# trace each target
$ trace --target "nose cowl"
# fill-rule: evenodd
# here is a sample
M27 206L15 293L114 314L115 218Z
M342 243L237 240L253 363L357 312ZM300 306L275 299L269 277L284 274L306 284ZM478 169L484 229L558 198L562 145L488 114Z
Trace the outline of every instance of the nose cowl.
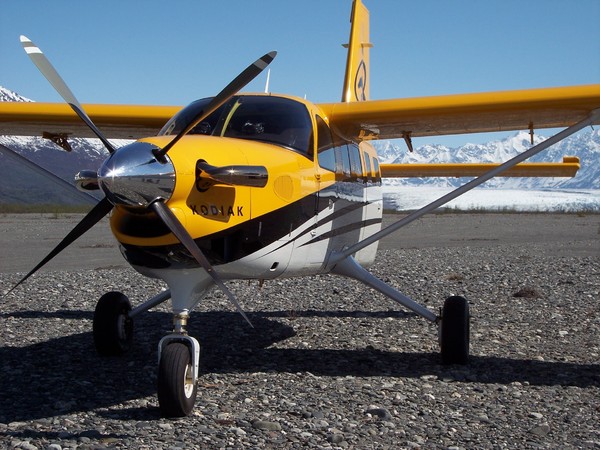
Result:
M145 207L157 199L169 200L174 190L175 184L175 169L168 156L164 156L158 160L155 156L155 152L160 149L152 144L145 142L135 142L117 150L105 161L98 172L98 182L107 197L113 204L137 207Z

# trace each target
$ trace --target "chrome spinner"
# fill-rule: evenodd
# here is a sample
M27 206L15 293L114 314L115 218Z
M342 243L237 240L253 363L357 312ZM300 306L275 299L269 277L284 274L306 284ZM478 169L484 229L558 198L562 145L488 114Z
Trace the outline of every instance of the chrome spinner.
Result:
M169 200L174 190L175 184L175 168L167 155L163 156L159 162L154 153L160 149L156 146L146 142L134 142L115 151L103 164L98 172L98 183L111 203L137 207L145 207L157 199Z

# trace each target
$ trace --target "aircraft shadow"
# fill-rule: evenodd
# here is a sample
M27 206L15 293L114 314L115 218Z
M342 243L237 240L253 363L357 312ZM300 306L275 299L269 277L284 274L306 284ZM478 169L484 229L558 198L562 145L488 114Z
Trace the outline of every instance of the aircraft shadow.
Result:
M40 311L27 310L21 311L6 313L0 313L0 318L4 319L10 317L24 319L71 319L69 320L85 319L92 320L94 315L93 311L77 310Z
M600 385L600 365L523 360L490 356L473 356L468 367L441 366L438 353L423 353L387 352L368 347L360 349L286 348L272 348L271 345L296 335L293 328L272 318L290 313L282 312L249 313L255 328L250 328L236 312L202 312L194 314L190 323L190 334L199 339L202 347L202 372L219 374L253 372L299 373L306 372L325 377L352 376L360 377L381 376L416 378L427 374L462 382L496 383L507 384L516 381L526 381L533 385L559 385L584 387ZM168 313L151 312L136 319L135 344L128 356L117 358L102 358L97 355L93 345L91 331L18 347L0 347L0 397L0 422L7 423L93 410L110 417L144 420L158 419L159 413L155 401L148 402L148 406L121 410L103 409L132 400L156 395L156 346L161 337L168 333L171 319ZM312 311L299 311L297 316L355 314L361 317L388 313ZM69 317L88 316L89 312L75 311L70 315L66 313L26 313L38 318L54 314L65 314Z

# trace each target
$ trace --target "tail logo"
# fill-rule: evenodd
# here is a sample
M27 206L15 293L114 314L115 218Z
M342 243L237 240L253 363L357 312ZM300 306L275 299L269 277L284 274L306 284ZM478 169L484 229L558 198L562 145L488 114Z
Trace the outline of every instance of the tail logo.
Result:
M358 66L355 77L354 90L356 100L363 101L367 100L366 91L367 88L366 83L367 77L365 60L361 60Z

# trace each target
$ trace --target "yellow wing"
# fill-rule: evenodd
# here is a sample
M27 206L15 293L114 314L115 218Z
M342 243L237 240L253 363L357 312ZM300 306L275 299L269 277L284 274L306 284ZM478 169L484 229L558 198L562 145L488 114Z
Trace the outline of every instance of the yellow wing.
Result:
M594 110L600 108L600 84L577 86L427 97L318 104L332 127L341 136L352 140L375 139L388 139L425 136L562 127L571 125L586 117ZM66 104L27 102L0 102L0 134L41 136L43 132L84 137L95 137ZM120 105L87 104L82 106L94 122L110 138L137 138L155 135L160 129L181 107L176 106Z
M600 84L590 85L535 89L411 98L357 102L328 103L319 105L327 117L332 128L345 138L356 139L385 139L501 131L564 127L571 125L585 118L594 110L600 108Z
M578 86L481 93L345 103L332 103L319 105L328 118L330 125L339 135L352 140L387 139L404 138L409 145L411 137L517 130L552 128L570 126L586 118L595 110L600 108L600 84ZM382 164L381 169L382 177L404 177L477 176L495 166L490 164ZM579 160L566 159L561 163L534 163L520 164L511 171L506 172L501 176L534 176L573 177L579 168Z
M76 137L96 137L67 104L59 103L15 102L0 102L0 135L63 137L71 136ZM86 104L82 105L92 120L108 138L136 139L156 135L162 127L181 107L177 106L114 105Z

